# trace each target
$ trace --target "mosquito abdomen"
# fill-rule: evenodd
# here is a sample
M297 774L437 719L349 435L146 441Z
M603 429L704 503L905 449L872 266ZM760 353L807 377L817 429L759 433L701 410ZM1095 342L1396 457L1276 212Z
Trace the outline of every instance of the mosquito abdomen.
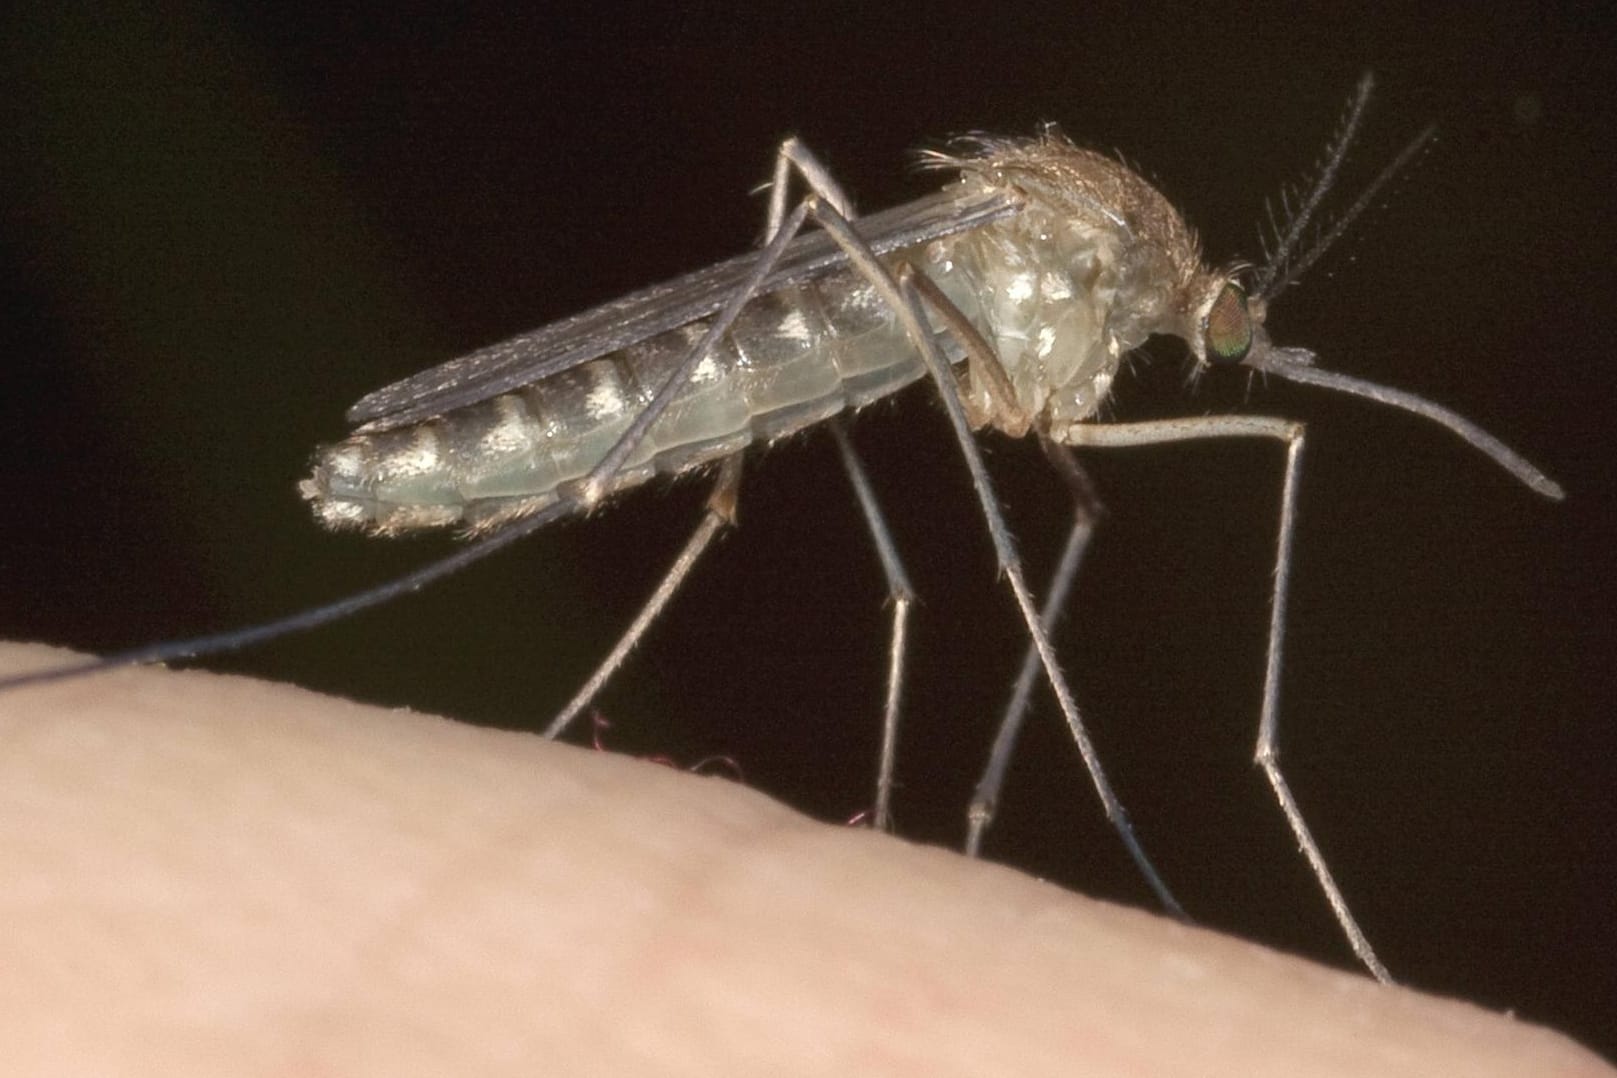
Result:
M578 483L600 461L697 342L707 323L698 320L517 390L404 428L355 434L317 452L312 476L299 487L321 521L334 528L355 527L387 534L444 526L483 531L565 500L582 509ZM800 286L762 296L750 302L609 485L612 491L625 490L659 474L673 475L740 451L756 441L773 441L892 392L920 376L925 370L888 307L851 271L840 271Z

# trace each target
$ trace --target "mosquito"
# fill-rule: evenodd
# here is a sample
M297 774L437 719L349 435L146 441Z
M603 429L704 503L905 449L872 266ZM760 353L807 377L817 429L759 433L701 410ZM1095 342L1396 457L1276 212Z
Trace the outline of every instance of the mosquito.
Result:
M973 137L921 156L924 167L953 174L940 192L861 218L827 169L795 138L776 152L763 248L447 362L366 395L346 413L353 432L319 451L300 491L324 526L385 536L454 527L477 541L396 581L268 624L138 649L6 682L5 686L232 650L334 620L426 585L560 518L585 513L658 475L714 474L702 520L617 644L544 734L555 738L585 709L670 601L706 549L735 520L743 450L828 424L885 574L892 612L873 824L888 828L913 587L844 424L844 415L924 378L936 387L963 457L1004 578L1027 630L1028 652L969 812L967 852L976 855L994 814L1011 749L1039 677L1050 686L1107 817L1162 906L1182 919L1185 912L1148 856L1105 772L1050 643L1050 630L1077 572L1098 504L1072 451L1233 438L1270 439L1285 452L1256 760L1355 955L1378 980L1391 981L1339 889L1279 766L1278 711L1304 424L1270 416L1216 415L1121 423L1101 415L1113 381L1128 356L1156 334L1181 338L1198 373L1233 367L1369 399L1440 423L1543 497L1560 500L1562 488L1499 440L1448 409L1411 394L1320 368L1312 351L1272 344L1265 322L1272 303L1323 255L1433 133L1423 130L1324 231L1313 223L1359 128L1374 82L1362 77L1311 187L1288 210L1262 266L1209 267L1193 232L1164 196L1120 160L1078 147L1052 126L1028 139ZM973 435L988 427L1013 437L1035 435L1073 494L1074 520L1042 609L1036 605Z

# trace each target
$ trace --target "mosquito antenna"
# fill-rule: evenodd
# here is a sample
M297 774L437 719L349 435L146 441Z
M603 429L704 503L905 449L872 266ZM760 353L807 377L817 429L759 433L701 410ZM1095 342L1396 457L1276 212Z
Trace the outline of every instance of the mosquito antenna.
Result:
M1256 294L1270 301L1297 280L1339 239L1353 222L1373 201L1383 188L1436 134L1436 124L1429 124L1406 145L1324 235L1319 238L1303 255L1277 275L1269 273L1270 282L1261 284Z
M1374 86L1373 72L1366 72L1359 81L1339 131L1327 149L1323 166L1304 201L1294 212L1289 205L1289 198L1282 191L1283 207L1286 211L1287 227L1272 255L1257 276L1254 294L1272 297L1296 277L1296 273L1287 273L1288 263L1312 217L1334 183L1337 174L1357 131ZM1271 289L1271 284L1278 277L1282 283Z
M574 508L570 502L559 501L533 515L520 520L445 557L396 579L346 597L265 623L191 638L159 642L71 664L0 679L0 693L25 686L67 680L115 669L228 653L270 640L319 627L418 590L491 555L559 518Z
M1564 489L1518 453L1476 424L1451 410L1412 393L1314 366L1312 353L1303 349L1269 347L1255 350L1245 361L1247 365L1282 378L1363 398L1424 417L1446 428L1489 458L1534 492L1548 499L1558 501L1565 497Z

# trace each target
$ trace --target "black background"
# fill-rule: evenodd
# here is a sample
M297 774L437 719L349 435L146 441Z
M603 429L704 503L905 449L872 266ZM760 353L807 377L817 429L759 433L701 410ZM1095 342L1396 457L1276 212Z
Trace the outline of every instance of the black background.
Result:
M757 236L772 146L792 132L816 148L865 209L913 198L935 181L910 173L908 151L965 130L1023 133L1052 118L1084 144L1122 152L1187 212L1215 261L1256 255L1265 200L1309 173L1361 71L1375 69L1381 85L1343 188L1363 183L1430 119L1441 138L1270 319L1277 340L1314 347L1329 365L1431 395L1490 428L1568 486L1565 505L1543 503L1428 423L1312 390L1213 377L1190 395L1173 341L1118 380L1114 413L1124 418L1255 409L1310 422L1282 727L1289 775L1345 890L1391 970L1407 982L1554 1024L1611 1053L1617 976L1613 915L1612 438L1611 25L1535 3L1296 15L1083 4L991 15L983 3L767 12L689 5L654 22L604 3L569 12L407 17L390 5L368 16L176 3L143 14L113 3L92 17L42 8L4 24L3 361L0 373L0 634L97 650L262 620L389 578L452 548L449 540L385 542L322 533L293 494L312 445L342 435L342 410L362 392L439 360L746 248ZM1351 960L1249 757L1255 728L1281 454L1272 446L1226 444L1088 456L1110 510L1059 645L1114 780L1165 875L1204 923L1345 966ZM602 701L613 749L691 760L716 751L738 760L748 782L828 821L868 805L887 637L881 578L827 439L818 434L751 458L741 522ZM424 594L318 632L206 664L504 727L540 726L603 654L698 517L701 483L643 492L589 521L561 526ZM914 390L864 413L854 427L920 592L896 812L904 836L952 845L1021 642L938 406ZM1091 893L1144 906L1150 897L1105 826L1053 710L1042 697L990 847L993 856ZM987 437L988 460L1036 581L1047 572L1067 516L1061 490L1032 446Z

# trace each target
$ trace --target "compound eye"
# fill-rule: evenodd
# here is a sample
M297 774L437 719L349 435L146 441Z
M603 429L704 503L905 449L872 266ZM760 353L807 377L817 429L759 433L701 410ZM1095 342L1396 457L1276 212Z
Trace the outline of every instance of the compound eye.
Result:
M1204 344L1207 360L1216 365L1231 365L1239 363L1247 357L1253 342L1253 325L1246 294L1240 286L1231 281L1226 282L1211 306L1202 326Z

